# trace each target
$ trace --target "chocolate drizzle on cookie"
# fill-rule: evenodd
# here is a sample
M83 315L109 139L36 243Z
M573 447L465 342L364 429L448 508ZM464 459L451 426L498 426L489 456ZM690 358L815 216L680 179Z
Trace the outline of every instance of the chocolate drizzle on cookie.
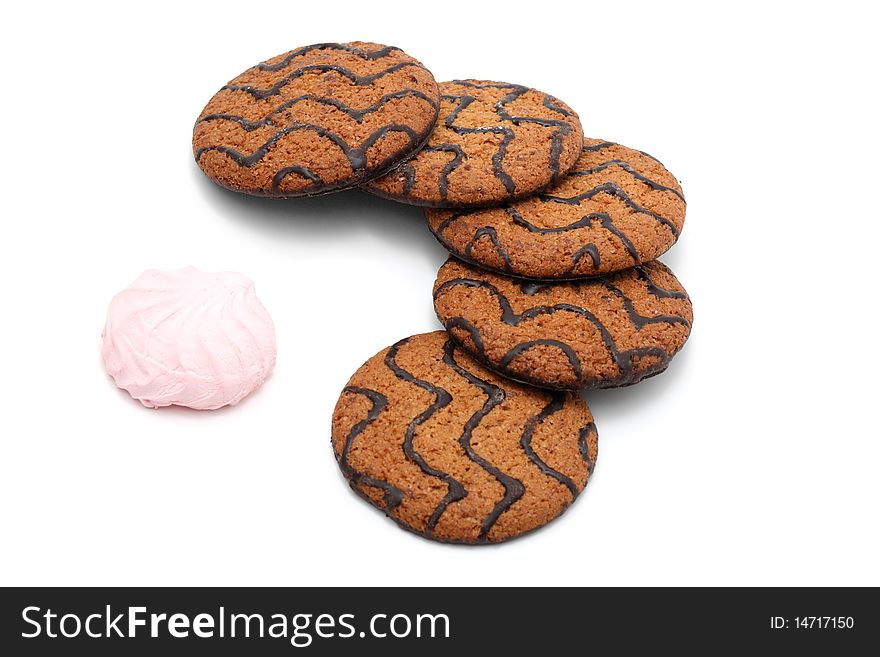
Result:
M279 130L265 143L251 153L245 155L233 148L220 145L200 148L196 153L196 160L200 159L206 152L216 151L224 154L241 167L250 168L262 161L281 138L296 131L310 131L334 143L349 161L352 172L365 172L367 160L367 151L378 141L391 132L401 132L407 135L411 143L417 142L418 136L409 126L394 124L383 126L372 133L356 148L352 147L336 133L317 125L293 122L287 127ZM271 189L277 191L283 178L290 173L296 173L317 184L324 183L319 175L307 167L298 165L281 168L273 177Z
M257 88L251 85L226 84L220 90L239 91L249 94L258 100L263 100L280 93L283 88L295 80L311 72L318 72L323 73L334 72L350 81L357 86L366 86L371 85L377 80L408 67L417 67L421 69L421 65L415 62L401 62L375 73L367 75L360 75L343 66L331 64L319 64L302 66L284 77L269 88Z
M399 489L384 481L376 479L354 469L348 462L349 453L354 440L373 422L377 419L388 403L387 397L373 390L356 386L347 386L343 392L363 395L371 401L372 406L368 413L367 417L354 425L349 432L345 440L343 449L338 458L339 465L346 477L354 484L363 484L381 489L384 493L385 510L389 512L401 503L403 499L403 493Z
M523 496L525 489L522 481L504 473L478 454L471 444L472 437L474 430L491 411L505 400L506 394L503 389L484 380L458 365L453 354L455 346L452 340L446 340L443 361L458 374L466 379L470 384L479 388L486 396L486 400L481 409L472 415L465 424L459 442L469 458L491 475L503 485L505 493L482 522L478 541L485 541L490 529L501 515Z
M309 53L320 50L343 51L357 56L366 60L373 60L386 57L393 52L402 52L399 48L392 46L386 46L371 50L349 44L333 43L321 43L295 49L286 54L280 61L271 64L264 62L257 65L260 70L277 72L290 66L295 59Z
M669 173L654 159L608 141L588 140L576 165L557 185L534 197L500 207L450 211L425 210L429 227L440 243L459 258L480 266L527 279L576 279L620 270L657 258L678 239L683 225L686 205L681 189Z
M531 444L536 427L546 421L549 417L563 408L566 399L560 394L556 393L538 415L530 419L523 432L519 443L531 461L546 475L555 479L564 485L570 490L573 497L577 496L579 492L578 487L572 479L546 464L534 450ZM583 456L581 436L579 434L579 447ZM585 462L589 459L588 453Z
M480 84L465 80L456 80L455 84L479 89L490 88L510 89L509 93L496 103L495 110L499 117L504 121L508 121L516 125L523 123L531 123L546 127L557 127L550 137L552 143L549 156L549 165L552 172L551 182L555 182L562 173L559 160L562 149L562 139L573 132L575 126L569 121L541 118L530 116L519 116L511 115L507 110L507 106L530 91L528 87L520 85L488 84ZM558 105L558 100L544 93L542 104L552 111L568 118L574 116L573 112ZM500 168L500 162L496 168L496 177ZM515 187L507 191L516 191Z
M353 108L337 99L323 97L312 94L303 94L284 102L258 121L249 121L242 116L231 114L208 114L200 118L197 123L222 120L236 122L245 130L249 132L265 126L283 126L285 117L277 118L283 113L292 108L299 103L308 101L332 107L346 114L359 123L363 121L366 116L380 110L390 101L412 96L421 99L431 107L438 108L438 103L426 94L413 88L383 95L380 99L371 105L361 109Z
M345 44L323 43L296 49L275 61L260 63L220 89L195 124L193 143L195 160L215 182L231 189L255 195L278 196L309 196L352 186L382 174L420 148L430 135L439 111L439 92L431 75L417 62L395 47L366 44ZM357 97L367 101L362 107L352 102L352 88L362 88ZM388 65L376 70L376 63L388 59ZM281 96L281 102L272 104L271 98ZM344 157L342 166L333 149Z
M428 521L426 528L432 530L438 519L450 502L463 498L467 493L462 484L446 473L431 467L413 447L413 440L416 429L439 410L451 403L452 397L446 390L427 381L420 379L397 365L395 359L400 348L407 343L409 339L404 339L392 346L386 355L384 360L385 364L394 374L397 378L417 386L434 395L435 401L419 415L412 420L406 428L403 449L408 459L416 463L424 473L437 478L447 484L448 491L439 505Z
M573 164L582 140L580 125L576 114L556 98L521 85L467 80L456 80L441 84L441 121L424 150L396 170L367 186L368 190L381 196L413 204L434 207L463 207L495 204L534 193L559 179ZM490 156L484 148L474 149L473 135L488 135L494 148ZM539 138L522 129L527 124L548 130L546 137ZM454 155L440 167L434 153L447 152ZM530 114L514 111L521 99L528 105ZM522 166L523 158L535 159L525 170ZM483 179L498 181L494 186L481 184Z
M508 295L499 286L512 286L514 281L450 260L440 270L434 296L438 316L448 331L466 351L489 367L511 378L550 389L575 389L585 387L616 387L631 384L665 369L674 354L681 348L690 332L691 308L686 292L661 288L653 281L652 273L663 273L678 285L667 268L656 262L617 274L576 283L560 283L535 289L518 283L515 289L530 297L542 296L550 298L583 298L585 305L563 302L533 305L517 313ZM568 362L568 371L561 375L554 370L552 375L537 367L516 366L517 358L537 347L547 347L559 351ZM562 312L571 316L570 328L564 334L551 328L533 329L538 318ZM597 353L593 348L582 354L574 345L591 332L583 322L592 327L607 356L597 360ZM671 312L656 311L649 315L641 314L636 308L635 296L660 298ZM665 330L660 344L656 335L640 337L642 329L653 324L683 327L675 331ZM465 296L447 300L446 295L456 288L478 289L486 293L485 297ZM621 309L628 319L629 325L623 325L616 319L612 326L599 316L617 318L617 308ZM489 329L495 347L490 351L479 325ZM499 325L492 324L490 299L497 305ZM520 339L519 335L536 330L543 337ZM619 342L643 344L628 348L620 347ZM594 295L596 290L604 290L603 295ZM609 365L614 374L607 374ZM570 340L566 334L579 339Z
M450 337L435 333L401 340L365 365L344 390L337 409L347 408L346 395L362 395L372 403L365 416L352 425L341 444L334 438L339 465L355 491L385 512L401 526L426 537L441 541L474 544L490 543L508 539L535 528L550 520L552 515L538 523L526 508L520 510L517 505L529 491L529 482L544 477L560 486L564 493L555 492L544 502L561 513L582 490L592 469L596 445L595 426L581 400L569 394L544 393L495 379L460 351ZM437 456L438 443L427 453L419 453L412 444L418 431L437 431L459 437L445 445L457 445L461 456L499 483L503 492L481 519L477 531L458 535L447 526L442 532L438 527L443 518L473 493L484 506L486 491L469 490L457 479L428 462ZM354 447L381 454L397 450L407 462L415 464L423 475L438 482L446 491L439 503L418 522L402 506L419 495L412 480L397 479L388 457L383 457L383 474L358 470L350 464ZM475 432L484 429L485 423L498 421L505 427L521 426L520 435L515 444L534 471L518 476L483 452L474 444ZM569 455L574 454L582 464L577 478L549 464L532 443L536 433L554 415L566 416L559 426L572 433L555 436ZM370 431L381 415L395 412L395 400L411 385L430 394L432 401L410 420L385 419L382 430ZM446 369L417 374L401 366L399 361L404 348L431 354L431 360ZM461 421L461 426L447 427L451 415L431 425L432 418L455 403L460 394L463 398L458 403L471 405L482 399L481 406ZM508 402L513 388L520 395L542 398L540 411L534 414L519 409L515 402ZM392 390L377 377L368 375L374 363L381 363L405 387ZM372 487L382 492L381 501L367 492ZM500 518L509 518L503 530L497 529ZM572 421L582 413L586 421L573 425ZM454 383L457 379L466 382L466 388ZM454 394L448 391L453 387L459 391Z

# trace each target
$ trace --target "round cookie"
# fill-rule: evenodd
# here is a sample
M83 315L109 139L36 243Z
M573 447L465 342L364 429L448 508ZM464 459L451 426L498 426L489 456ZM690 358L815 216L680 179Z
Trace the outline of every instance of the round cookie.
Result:
M428 226L440 242L452 253L462 259L496 271L530 279L572 279L599 275L624 269L655 259L675 243L683 226L686 208L680 185L662 164L647 154L606 141L587 139L574 169L557 184L541 194L502 207L465 211L425 210Z
M389 199L429 207L473 207L495 205L531 195L556 181L574 166L583 143L583 133L577 114L561 101L542 92L519 85L472 80L458 80L440 84L441 100L439 120L425 147L411 159L384 176L366 185L368 191Z
M451 258L440 268L434 288L434 303L437 315L452 337L466 351L491 368L507 377L552 389L606 388L628 385L662 372L689 337L693 316L690 298L670 270L657 260L618 273L575 282L536 283L492 273Z
M597 432L587 405L579 396L569 393L551 393L504 379L487 370L455 346L443 330L404 339L369 359L352 377L335 407L332 426L332 444L339 466L354 490L406 529L438 541L473 544L502 542L544 525L564 511L586 485L597 456Z
M195 124L193 135L193 153L198 164L211 179L230 190L256 195L278 197L312 196L356 185L379 175L420 149L434 128L439 108L439 91L433 76L420 63L397 48L372 43L356 42L318 44L299 48L252 67L225 85L206 105Z

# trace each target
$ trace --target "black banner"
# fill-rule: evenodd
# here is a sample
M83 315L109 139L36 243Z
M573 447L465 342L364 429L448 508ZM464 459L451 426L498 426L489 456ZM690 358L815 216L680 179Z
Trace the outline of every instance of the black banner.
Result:
M140 588L2 589L0 649L4 655L103 655L160 654L164 656L210 654L282 655L287 654L340 655L368 649L390 655L451 655L450 651L545 655L549 649L592 648L613 645L615 653L644 650L646 645L686 654L729 649L834 650L843 655L880 640L880 606L874 589L694 589L400 588L377 589L333 588L214 588L192 589Z

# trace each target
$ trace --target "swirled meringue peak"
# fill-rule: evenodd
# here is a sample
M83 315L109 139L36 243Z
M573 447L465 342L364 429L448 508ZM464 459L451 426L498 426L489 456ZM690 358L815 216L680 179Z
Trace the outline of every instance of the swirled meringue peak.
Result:
M231 272L206 273L191 266L175 271L148 270L111 301L103 334L102 357L108 374L135 399L150 408L178 405L200 410L210 410L237 403L261 385L276 364L276 347L274 323L255 293L253 282L242 274Z

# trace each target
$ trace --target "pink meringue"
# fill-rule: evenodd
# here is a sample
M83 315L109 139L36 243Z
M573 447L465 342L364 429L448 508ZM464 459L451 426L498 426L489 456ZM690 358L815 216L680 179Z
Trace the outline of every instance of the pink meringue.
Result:
M202 410L210 410L237 403L261 385L275 366L276 346L274 323L255 293L253 282L241 274L233 272L205 273L191 266L175 271L148 270L111 301L103 334L102 355L106 371L120 387L145 406L152 408L176 405Z

